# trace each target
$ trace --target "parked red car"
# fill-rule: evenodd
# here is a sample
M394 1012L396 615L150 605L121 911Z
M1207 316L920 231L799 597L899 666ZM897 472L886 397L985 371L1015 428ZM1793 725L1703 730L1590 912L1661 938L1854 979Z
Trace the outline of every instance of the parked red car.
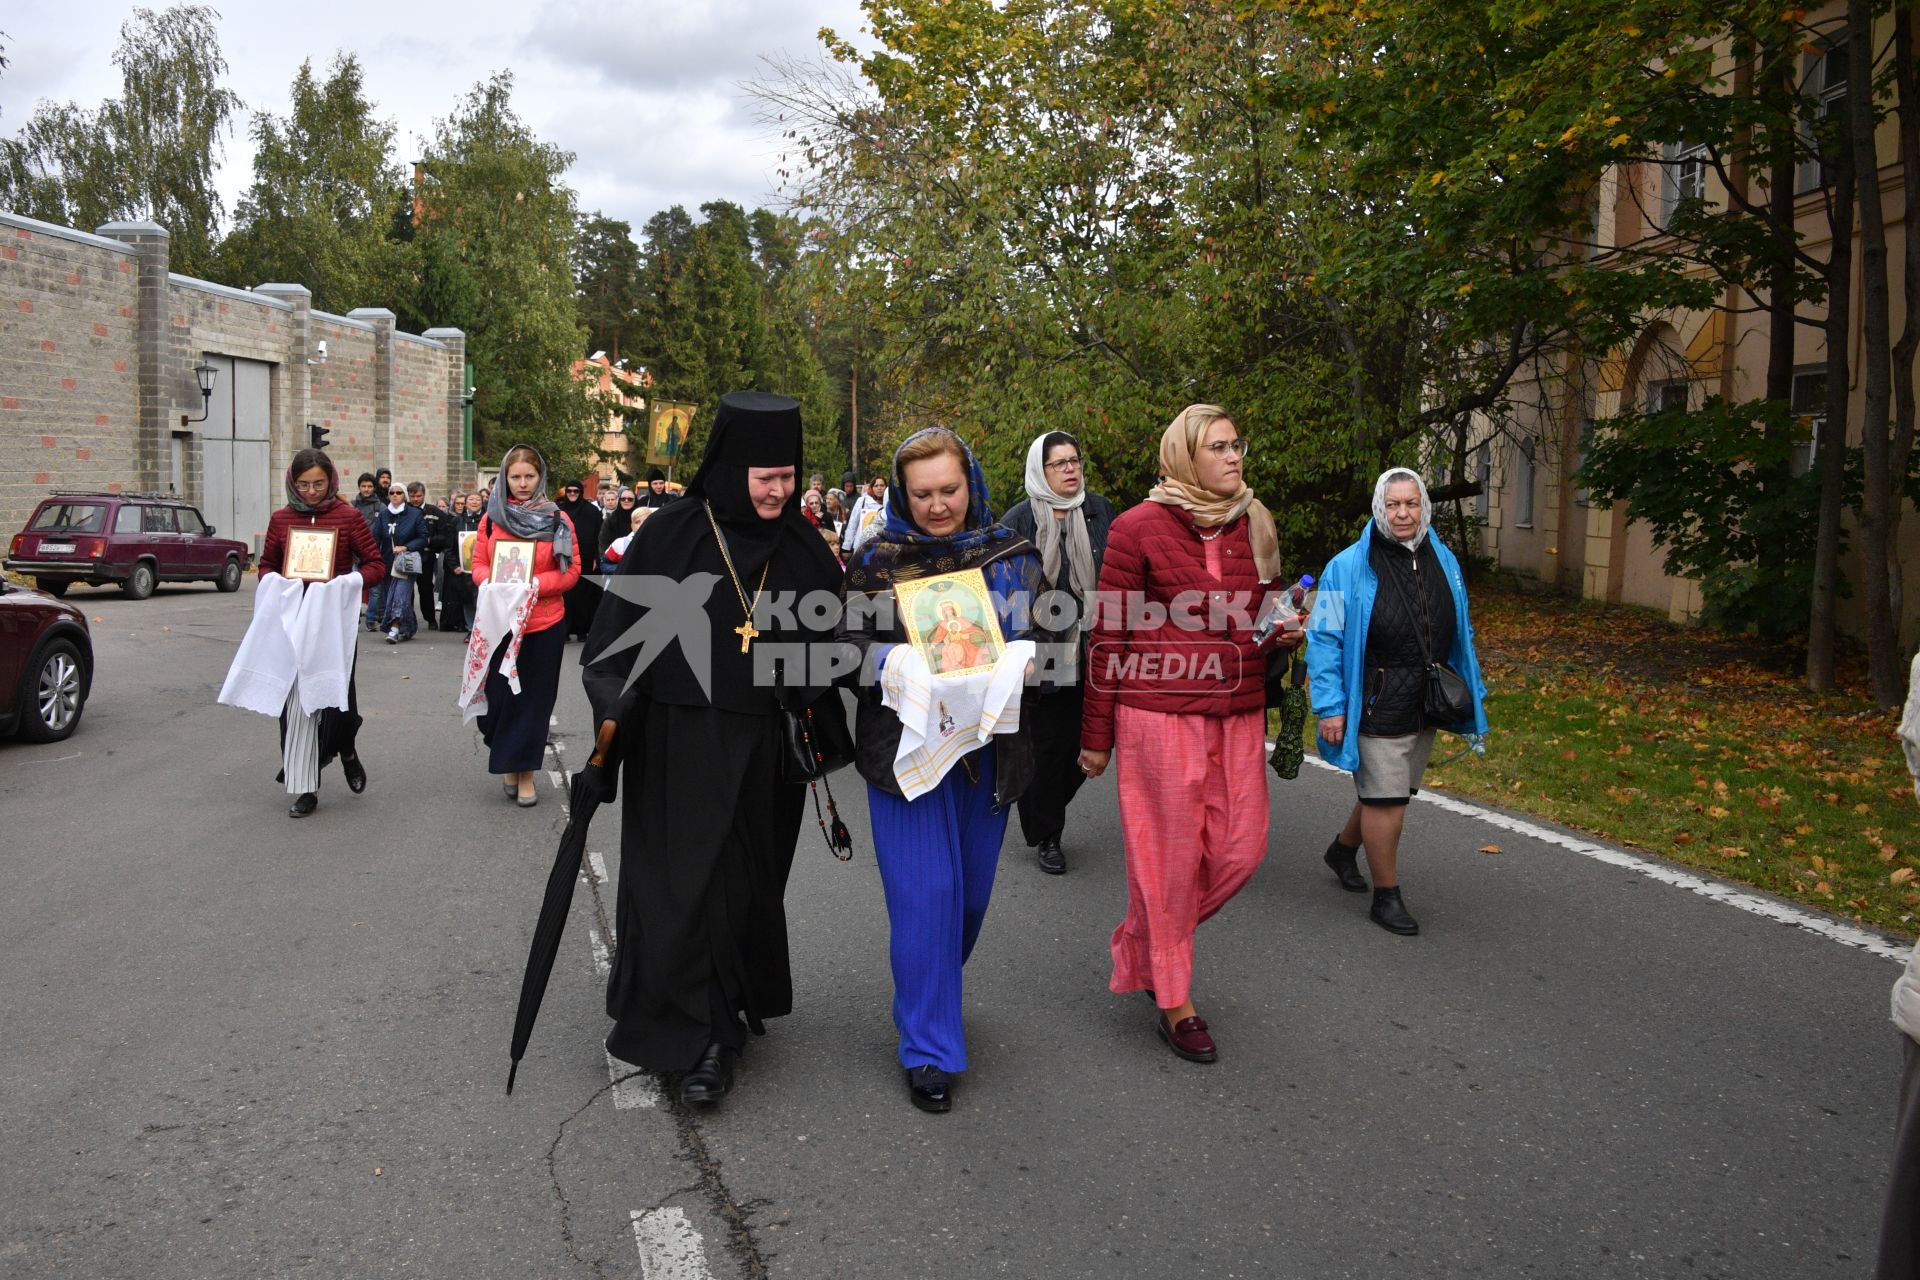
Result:
M93 668L93 654L86 614L76 607L0 578L0 735L18 733L31 741L52 742L68 738L77 728L89 694Z
M213 581L223 593L239 589L251 557L248 544L218 537L193 506L169 495L60 492L42 500L24 530L12 538L5 569L32 576L40 588L56 598L77 582L93 585L119 583L125 596L138 600L150 596L158 582Z

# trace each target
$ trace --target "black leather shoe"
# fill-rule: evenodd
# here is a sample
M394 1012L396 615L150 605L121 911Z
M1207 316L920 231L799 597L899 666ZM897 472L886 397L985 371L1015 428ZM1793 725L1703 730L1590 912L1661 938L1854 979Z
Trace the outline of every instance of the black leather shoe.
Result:
M1366 892L1369 886L1357 869L1358 848L1344 847L1336 838L1328 847L1323 856L1323 860L1336 877L1342 888L1350 892Z
M1399 887L1375 888L1370 915L1373 922L1398 935L1407 936L1417 935L1419 931L1418 923L1406 910L1403 904Z
M932 1065L923 1065L906 1069L906 1077L911 1101L916 1108L929 1113L943 1113L950 1110L952 1105L950 1077L944 1071Z
M313 793L303 793L297 797L288 810L289 817L297 819L307 817L317 809L317 795Z
M733 1087L734 1065L739 1057L739 1050L711 1042L696 1065L682 1076L678 1086L680 1101L692 1105L711 1105L718 1102Z
M346 783L350 791L355 794L363 793L367 784L367 775L363 765L356 754L342 753L339 758Z
M1063 851L1058 838L1042 839L1037 848L1037 859L1040 869L1048 874L1057 875L1064 874L1066 868Z

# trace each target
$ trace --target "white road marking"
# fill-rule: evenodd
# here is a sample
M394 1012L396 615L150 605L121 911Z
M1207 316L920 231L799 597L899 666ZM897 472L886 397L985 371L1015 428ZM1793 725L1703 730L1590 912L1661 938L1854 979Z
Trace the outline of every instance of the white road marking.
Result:
M632 1074L640 1069L615 1058L604 1050L610 1078L614 1082L612 1096L616 1110L640 1109L654 1109L659 1105L660 1095L656 1077L646 1073Z
M613 1083L612 1096L616 1110L656 1108L660 1101L657 1079L650 1074L632 1075L638 1068L614 1058L603 1046L609 1077ZM595 929L589 928L588 935L597 971L603 980L611 973L611 956L607 945Z
M85 752L75 752L61 757L49 759L30 759L24 762L30 764L49 764L60 763L82 758Z
M565 770L547 770L548 774L555 788L565 791L568 786L568 777Z
M588 851L587 858L593 875L599 884L606 885L610 883L610 878L603 855L596 851Z
M632 1226L645 1280L711 1280L711 1273L707 1265L700 1235L693 1227L684 1210L677 1207L666 1207L645 1211L632 1211Z
M1542 826L1484 808L1452 796L1423 790L1415 800L1584 856L1711 899L1761 917L1792 926L1902 964L1912 949L1866 930L1640 856L1625 849L1569 836ZM1346 773L1309 752L1304 762L1330 772Z

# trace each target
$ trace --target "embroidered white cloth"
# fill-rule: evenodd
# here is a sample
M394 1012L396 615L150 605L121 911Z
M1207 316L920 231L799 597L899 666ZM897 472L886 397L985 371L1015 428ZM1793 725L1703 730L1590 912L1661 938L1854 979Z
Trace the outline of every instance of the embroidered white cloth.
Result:
M902 732L894 763L895 778L909 802L934 789L958 760L997 734L1017 731L1027 664L1035 658L1036 646L1031 640L1010 641L991 670L960 676L934 676L922 654L910 644L899 644L889 653L881 676L882 702L900 718Z
M462 709L465 722L487 713L487 700L484 692L488 666L496 648L503 642L508 646L499 669L516 695L520 692L517 661L526 622L539 594L535 581L504 583L490 579L480 585L457 705Z
M287 706L298 677L300 710L308 715L332 706L345 711L356 643L362 579L357 570L322 583L307 584L268 572L256 587L253 616L216 701L277 718Z

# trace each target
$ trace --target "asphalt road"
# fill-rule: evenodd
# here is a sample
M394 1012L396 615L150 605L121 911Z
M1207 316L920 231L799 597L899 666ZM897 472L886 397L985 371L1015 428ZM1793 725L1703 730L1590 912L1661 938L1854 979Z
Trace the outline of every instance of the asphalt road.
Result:
M1199 934L1196 997L1222 1048L1215 1066L1182 1063L1156 1041L1146 1000L1108 994L1106 941L1126 898L1111 776L1089 785L1074 808L1065 878L1043 876L1013 836L967 986L971 1070L945 1117L912 1110L893 1056L886 924L858 780L836 787L859 853L841 865L805 827L788 898L798 1011L751 1045L734 1095L715 1111L690 1116L604 1054L598 945L613 887L585 875L534 1043L511 1099L502 1091L519 978L565 795L547 781L537 810L507 806L453 705L460 648L453 635L363 646L358 673L370 791L354 798L331 771L314 818L287 820L270 721L213 702L252 598L170 587L143 603L76 589L94 621L99 671L80 732L65 745L0 744L0 1130L0 1276L11 1277L843 1277L1865 1277L1870 1271L1898 1067L1889 960L1427 804L1412 810L1402 875L1423 936L1402 940L1373 927L1317 859L1352 794L1346 778L1318 770L1270 786L1276 824L1268 862L1249 888ZM556 767L585 760L585 697L569 673L558 712ZM617 878L618 812L602 813L591 845Z

